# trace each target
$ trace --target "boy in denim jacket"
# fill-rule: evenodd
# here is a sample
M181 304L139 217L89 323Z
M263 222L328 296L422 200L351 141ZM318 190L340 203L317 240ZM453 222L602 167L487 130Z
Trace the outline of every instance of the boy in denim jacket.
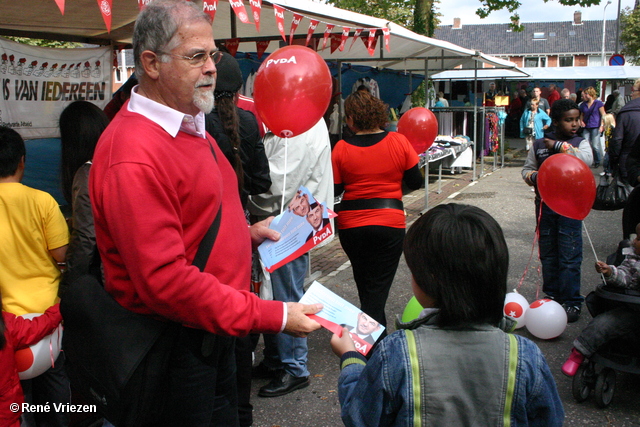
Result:
M343 421L347 426L466 425L561 426L565 416L553 377L539 348L527 338L503 332L514 325L503 317L502 309L507 285L508 251L501 228L489 214L476 207L451 203L437 206L418 219L408 231L404 243L405 258L412 274L413 293L424 308L418 318L408 323L398 323L398 330L380 342L369 361L356 351L347 329L343 329L341 337L333 335L331 342L333 350L341 359L341 373L339 379L339 394Z

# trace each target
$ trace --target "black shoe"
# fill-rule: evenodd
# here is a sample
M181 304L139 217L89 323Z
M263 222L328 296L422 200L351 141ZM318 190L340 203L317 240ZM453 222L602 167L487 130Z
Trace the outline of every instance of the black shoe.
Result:
M252 378L261 379L272 379L276 377L280 369L271 368L265 365L263 361L259 365L252 367L251 374Z
M296 390L304 388L308 386L310 382L308 377L295 377L283 371L270 382L259 390L258 396L263 397L275 397L284 395Z
M570 305L565 305L564 308L567 314L567 319L568 323L572 323L577 321L579 319L581 312L581 308L580 306Z

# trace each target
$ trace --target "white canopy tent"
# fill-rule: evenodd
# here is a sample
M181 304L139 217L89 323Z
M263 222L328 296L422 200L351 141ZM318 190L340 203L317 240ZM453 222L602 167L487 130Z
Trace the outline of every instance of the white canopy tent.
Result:
M516 79L545 80L582 80L586 79L595 80L627 80L640 78L640 66L587 66L583 67L524 67L510 70L506 69L495 69L487 68L478 70L477 79L481 80L502 79ZM457 69L435 73L430 77L434 80L470 80L474 78L474 71L466 69L462 70Z
M345 28L350 28L349 37L353 36L356 29L364 29L361 35L366 37L368 28L389 29L389 52L385 49L381 30L377 31L378 42L374 54L370 55L363 42L352 43L350 38L343 51L337 49L332 52L329 46L318 52L325 59L424 74L452 69L456 67L473 68L478 61L499 68L514 68L515 64L446 42L422 36L386 20L336 8L332 6L307 0L283 0L276 2L263 1L262 6L259 33L253 22L248 24L242 23L237 19L227 0L219 0L214 22L214 34L219 41L234 38L240 39L239 51L254 52L257 41L272 41L267 51L272 51L279 47L278 41L283 41L274 16L274 3L284 8L284 32L288 39L294 12L303 16L294 34L296 38L306 38L311 18L320 21L312 36L322 40L327 24L334 25L333 33L340 33ZM111 10L111 31L107 32L100 10L94 0L75 0L66 4L63 16L54 0L26 0L22 2L2 0L0 19L0 35L7 35L83 42L87 43L120 45L130 43L133 27L139 9L137 0L113 0ZM251 8L247 1L245 6L250 15Z

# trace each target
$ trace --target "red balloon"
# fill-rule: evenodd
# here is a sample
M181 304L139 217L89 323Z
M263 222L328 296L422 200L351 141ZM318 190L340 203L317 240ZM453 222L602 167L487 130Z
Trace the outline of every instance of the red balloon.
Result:
M397 131L406 136L418 154L422 153L431 147L438 133L438 125L436 117L431 111L423 107L414 107L403 114L397 124Z
M305 46L294 45L281 48L272 53L260 66L254 81L254 99L256 108L262 120L273 133L281 137L290 137L298 135L310 129L322 118L328 107L332 93L332 80L330 72L325 62L319 54Z
M559 153L551 156L542 163L537 178L537 184L542 200L555 212L566 217L582 221L589 213L593 205L596 193L596 186L594 177L589 167L582 160L569 154Z

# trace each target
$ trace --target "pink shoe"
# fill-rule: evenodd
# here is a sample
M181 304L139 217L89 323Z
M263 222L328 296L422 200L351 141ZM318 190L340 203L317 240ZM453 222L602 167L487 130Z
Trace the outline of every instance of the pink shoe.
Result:
M585 357L582 353L580 353L577 349L573 348L570 355L563 365L561 369L564 375L571 377L575 375L578 369L584 361Z

